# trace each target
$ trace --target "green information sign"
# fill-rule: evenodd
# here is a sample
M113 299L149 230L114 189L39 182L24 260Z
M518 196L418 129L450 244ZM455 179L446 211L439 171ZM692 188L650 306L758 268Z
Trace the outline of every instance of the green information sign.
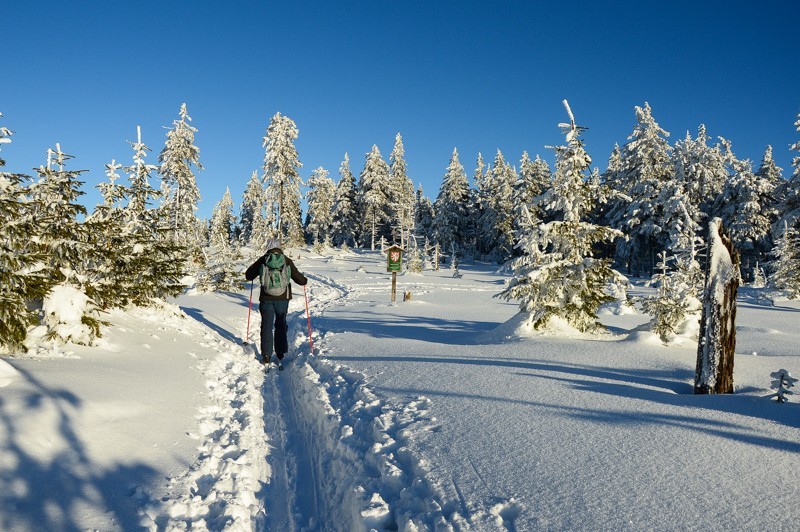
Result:
M402 271L402 259L403 249L397 246L392 246L386 250L387 254L387 272L397 272Z

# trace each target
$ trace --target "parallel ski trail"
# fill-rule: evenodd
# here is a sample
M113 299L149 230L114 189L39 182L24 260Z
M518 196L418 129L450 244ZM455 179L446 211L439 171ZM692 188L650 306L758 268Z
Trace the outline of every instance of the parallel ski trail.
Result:
M279 371L273 366L265 376L263 388L265 432L273 445L267 458L272 471L266 493L267 529L276 531L289 530L336 530L336 508L330 508L326 501L325 490L313 438L313 431L304 418L302 410L297 403L298 398L292 386L292 380L300 377L291 373L300 371L300 361L297 353L290 353L285 371ZM342 299L347 291L326 278L310 274L309 304L313 315L321 314L332 301ZM293 342L297 350L308 350L308 338L305 330L306 318L304 309L290 312L289 320L290 326L289 336L290 346ZM260 328L260 317L251 327Z

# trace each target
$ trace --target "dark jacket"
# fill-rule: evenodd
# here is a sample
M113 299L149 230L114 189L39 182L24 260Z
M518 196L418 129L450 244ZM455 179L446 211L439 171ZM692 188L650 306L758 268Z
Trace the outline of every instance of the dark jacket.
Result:
M266 266L266 259L269 254L277 252L283 254L281 248L272 248L264 255L257 260L246 270L245 275L247 281L251 281L259 277L261 266ZM290 269L291 275L291 279L297 284L302 286L307 284L307 278L298 270L293 261L284 255L286 262ZM266 293L263 287L261 287L259 301L274 301L292 299L291 283L290 282L285 293L278 296L271 296Z

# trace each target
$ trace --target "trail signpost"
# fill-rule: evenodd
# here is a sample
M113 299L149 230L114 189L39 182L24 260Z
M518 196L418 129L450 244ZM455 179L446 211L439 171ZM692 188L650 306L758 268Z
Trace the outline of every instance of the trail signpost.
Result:
M401 247L393 245L386 249L387 257L387 272L392 272L391 299L393 304L396 300L396 278L397 272L402 271L402 259L404 250Z

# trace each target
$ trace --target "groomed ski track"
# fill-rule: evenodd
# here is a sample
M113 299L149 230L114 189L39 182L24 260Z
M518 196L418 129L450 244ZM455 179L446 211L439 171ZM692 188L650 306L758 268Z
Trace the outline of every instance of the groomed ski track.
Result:
M223 332L234 325L243 338L247 322L239 317L220 317L217 308L208 308L194 325L207 343L219 351L219 355L207 363L209 405L200 409L199 455L184 477L171 479L170 495L159 501L151 501L142 508L142 524L153 530L298 530L342 531L371 530L460 530L469 528L452 504L444 504L426 478L424 462L405 445L407 430L436 430L436 422L427 415L429 401L424 397L405 405L388 405L369 390L363 375L325 360L325 331L313 331L315 352L310 355L303 295L297 293L290 308L290 352L283 372L274 367L266 375L257 359L243 356L236 338ZM333 305L344 304L353 290L326 277L310 274L308 292L312 320ZM260 330L257 311L251 319L250 332ZM212 318L219 322L218 326L207 327Z

